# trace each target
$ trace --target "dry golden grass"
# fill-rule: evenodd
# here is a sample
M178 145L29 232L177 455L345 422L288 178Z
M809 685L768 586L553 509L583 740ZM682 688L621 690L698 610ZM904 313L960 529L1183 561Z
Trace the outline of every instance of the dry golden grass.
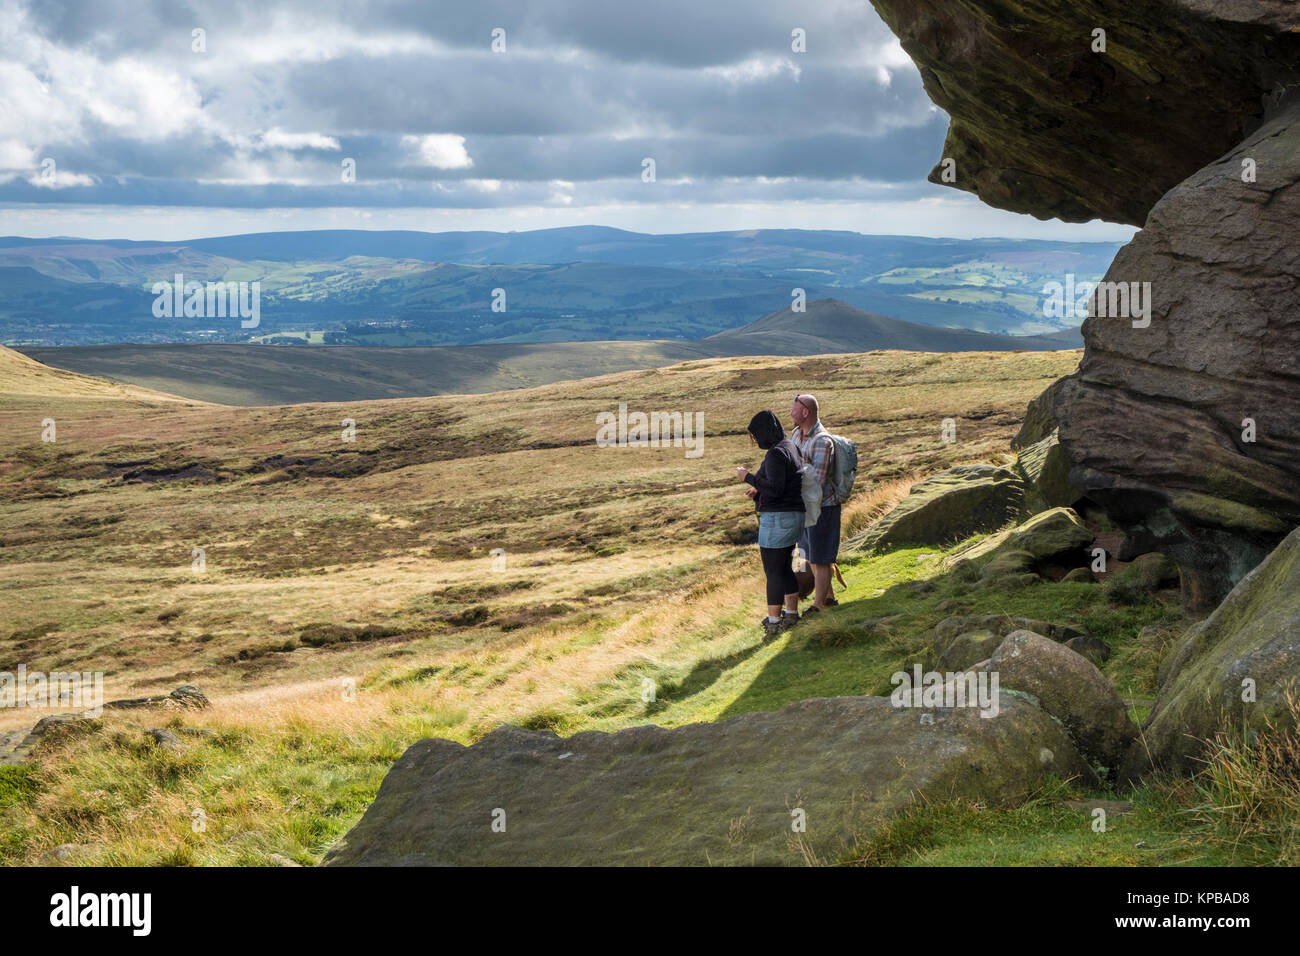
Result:
M37 762L41 796L10 822L27 836L8 858L33 862L56 843L90 843L101 862L258 862L280 849L310 861L362 808L401 749L430 734L468 742L506 721L548 726L549 714L579 712L594 687L622 682L634 693L637 670L731 647L763 602L752 509L732 469L761 460L743 430L755 410L771 408L786 420L795 392L818 393L828 426L859 441L861 491L846 508L850 533L885 511L918 478L951 464L1002 455L1029 399L1077 363L1078 353L968 353L957 355L879 352L803 359L716 359L514 392L327 405L233 408L92 389L60 397L63 378L27 368L21 385L0 392L0 430L11 438L0 460L0 670L103 670L110 700L198 683L214 702L210 710L180 715L184 723L216 732L179 757L149 751L140 734L169 715L108 712L96 733L55 744ZM624 402L633 410L695 412L703 415L705 455L687 459L682 449L597 448L594 417ZM211 816L210 838L196 846L187 813L196 802ZM0 709L0 731L28 728L41 713ZM58 420L58 443L41 443L39 422L49 414ZM941 422L957 420L958 442L940 441ZM193 548L206 549L206 571L191 569ZM356 442L342 441L343 419L356 421ZM505 568L494 571L492 550L505 549ZM344 680L355 681L355 699L344 700Z

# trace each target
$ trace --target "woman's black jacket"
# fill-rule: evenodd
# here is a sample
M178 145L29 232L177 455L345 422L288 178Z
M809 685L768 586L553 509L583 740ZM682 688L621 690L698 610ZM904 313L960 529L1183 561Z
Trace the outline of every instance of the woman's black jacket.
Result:
M779 421L771 411L764 411L754 416L748 430L767 453L758 472L748 474L744 480L759 490L754 500L759 512L804 511L805 507L801 494L802 486L802 464L797 449L785 435Z

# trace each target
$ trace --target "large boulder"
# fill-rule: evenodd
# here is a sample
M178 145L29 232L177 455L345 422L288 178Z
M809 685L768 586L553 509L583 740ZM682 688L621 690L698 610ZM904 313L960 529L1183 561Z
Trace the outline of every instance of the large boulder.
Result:
M1154 768L1182 772L1194 770L1216 732L1232 727L1256 734L1272 725L1281 731L1295 727L1295 715L1288 698L1300 699L1300 529L1294 530L1265 561L1250 572L1210 616L1190 629L1182 643L1160 667L1161 682L1156 700L1139 740L1131 749L1121 772L1125 780L1136 781Z
M1095 299L1084 324L1085 354L1080 370L1061 384L1053 405L1073 484L1128 532L1121 559L1160 549L1182 565L1185 602L1209 610L1300 520L1300 248L1294 240L1300 194L1300 5L1289 0L1166 0L1138 5L1114 0L872 0L921 71L927 93L952 117L947 142L930 179L973 192L990 205L1066 220L1107 219L1145 227L1116 258L1104 280L1143 293L1138 328L1128 315L1099 314Z
M1190 607L1210 609L1300 521L1300 290L1300 245L1294 238L1300 215L1300 104L1300 99L1230 153L1170 191L1151 212L1146 228L1120 251L1106 275L1106 282L1150 283L1150 325L1119 317L1089 317L1082 326L1087 347L1078 375L1062 388L1056 405L1061 443L1071 460L1070 480L1104 508L1129 534L1120 558L1158 549L1176 560L1184 570L1184 595ZM1242 182L1247 160L1253 162L1258 181Z
M1139 730L1129 717L1125 705L1109 681L1090 660L1062 644L1027 630L1017 630L1008 635L993 653L985 670L998 673L1000 688L1023 691L1035 696L1044 710L1061 722L1080 753L1110 773L1117 771Z
M908 544L942 545L951 543L978 533L993 531L1016 519L1022 506L1026 487L1024 481L1011 470L988 464L977 464L950 468L914 485L906 498L877 522L845 543L845 551L868 550Z
M1044 562L1059 561L1083 564L1087 554L1084 549L1093 541L1094 535L1080 520L1077 514L1068 508L1055 508L1035 515L1021 524L980 541L949 556L945 561L945 567L956 571L967 565L986 571L1004 557L1017 564L1031 567Z
M937 162L930 180L975 193L989 205L1046 218L1082 221L1097 218L1142 225L1150 208L1171 188L1230 149L1259 124L1267 96L1280 85L1295 84L1300 69L1300 6L1288 0L1165 0L1137 5L1121 0L871 0L919 68L927 94L951 119L942 158L954 160L956 168ZM1105 29L1106 52L1094 52L1094 29Z
M832 861L892 814L920 799L962 798L1004 806L1022 800L1050 775L1094 779L1061 727L1029 700L1001 693L997 715L983 718L975 707L917 709L897 706L885 697L810 699L776 712L746 714L725 721L672 728L641 726L614 733L586 732L562 739L549 732L502 726L468 748L445 740L420 740L397 761L362 820L325 856L325 865L596 865L805 865L809 858Z
M1085 495L1070 482L1069 474L1071 465L1067 454L1060 444L1057 431L1053 430L1048 436L1020 451L1014 468L1025 478L1028 488L1027 498L1028 510L1035 511L1059 507L1072 507Z

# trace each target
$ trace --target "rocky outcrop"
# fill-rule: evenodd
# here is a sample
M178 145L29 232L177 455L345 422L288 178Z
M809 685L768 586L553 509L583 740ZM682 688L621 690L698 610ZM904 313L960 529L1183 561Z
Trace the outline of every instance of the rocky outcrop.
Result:
M1060 721L1081 754L1109 773L1117 769L1137 734L1137 728L1129 717L1125 705L1111 684L1088 659L1063 645L1027 630L1018 630L1008 635L993 653L985 670L998 673L1001 687L1033 694L1044 710Z
M1073 221L1099 217L1145 227L1116 258L1104 281L1144 295L1143 308L1122 310L1118 289L1093 302L1083 327L1085 355L1079 372L1058 384L1053 406L1072 484L1128 533L1120 559L1159 549L1182 565L1185 601L1193 608L1211 609L1300 519L1300 247L1293 241L1300 197L1300 5L1286 0L1165 0L1139 5L1112 0L873 0L919 67L928 93L952 118L944 156L930 178L977 194L990 205ZM1051 418L1039 399L1018 442L1040 441Z
M956 162L949 180L940 161L930 175L931 180L971 192L993 206L1046 218L1080 221L1099 218L1142 226L1150 209L1167 191L1236 145L1259 125L1268 95L1300 77L1300 11L1290 0L1162 0L1140 4L1116 0L872 0L919 68L928 95L952 118L942 157ZM1095 29L1105 29L1106 52L1094 52Z
M1272 726L1282 731L1296 726L1291 700L1300 701L1300 532L1298 528L1261 564L1249 573L1212 615L1190 629L1180 646L1161 664L1159 693L1139 740L1133 745L1123 766L1122 777L1134 782L1155 768L1184 772L1199 768L1197 762L1216 733L1231 728L1257 733Z
M1163 551L1183 566L1186 602L1194 608L1211 608L1300 521L1300 246L1294 239L1300 217L1300 105L1299 101L1233 151L1171 191L1153 210L1146 228L1117 255L1105 281L1150 283L1150 326L1136 328L1130 318L1090 317L1083 327L1087 348L1078 376L1064 385L1056 404L1062 442L1072 462L1070 478L1128 532L1121 560L1152 549ZM1243 160L1254 160L1257 182L1242 182Z
M562 739L550 733L503 726L468 748L446 740L420 740L397 761L363 819L325 856L325 865L576 864L681 865L804 865L810 860L833 861L892 814L920 799L966 798L1001 806L1021 800L1050 775L1095 779L1059 725L1031 701L1001 693L997 716L984 717L973 707L916 709L895 706L888 697L809 699L773 713L751 713L720 722L672 728L641 726L614 733L586 732Z
M950 468L912 486L908 496L881 519L845 543L844 550L848 553L908 544L948 544L976 534L995 530L1016 519L1023 504L1026 488L1024 480L1010 470L989 464L976 464Z

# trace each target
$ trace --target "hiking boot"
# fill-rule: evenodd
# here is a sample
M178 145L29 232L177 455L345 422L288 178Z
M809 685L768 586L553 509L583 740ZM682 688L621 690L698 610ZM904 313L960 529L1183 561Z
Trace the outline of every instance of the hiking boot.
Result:
M798 612L791 612L783 609L778 626L778 631L783 632L792 628L798 624L801 618Z
M770 640L775 638L785 629L784 624L784 620L778 621L771 621L765 616L762 621L762 625L764 630L764 640Z

